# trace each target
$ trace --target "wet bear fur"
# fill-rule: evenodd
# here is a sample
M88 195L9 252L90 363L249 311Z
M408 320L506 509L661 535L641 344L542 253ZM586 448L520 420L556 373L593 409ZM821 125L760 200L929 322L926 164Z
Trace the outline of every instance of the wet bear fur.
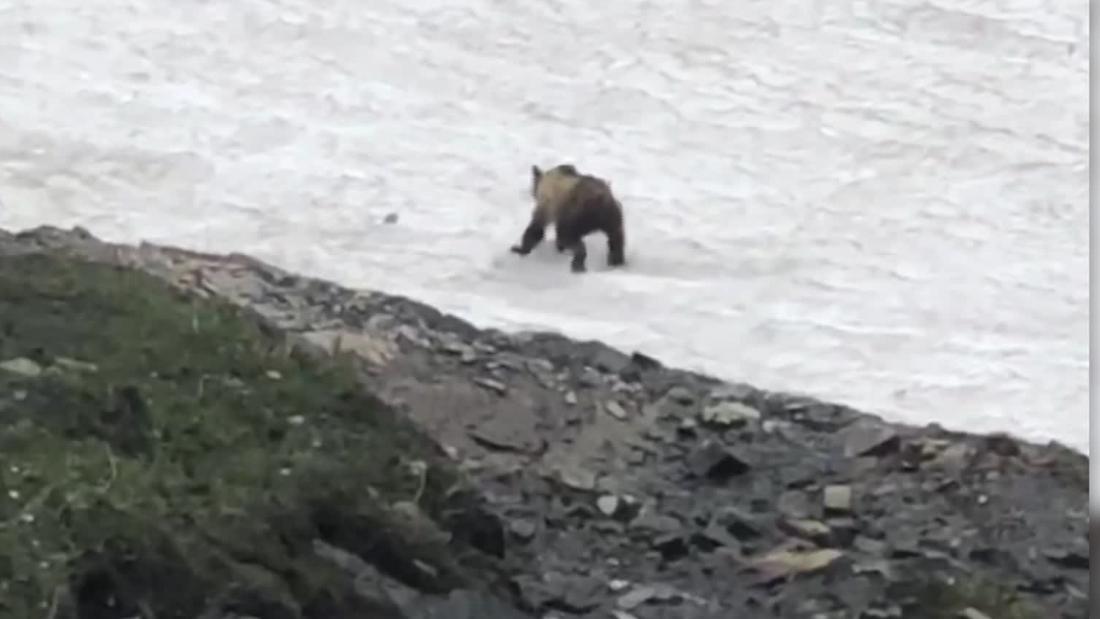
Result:
M572 164L561 164L544 171L537 166L532 166L531 194L536 203L529 223L524 232L520 243L512 247L512 251L522 256L531 252L543 239L546 226L555 226L556 246L559 252L572 251L571 271L580 273L586 270L587 252L583 238L594 232L602 232L606 237L608 246L607 263L613 267L625 265L624 251L625 244L622 208L606 181L592 175L580 174Z

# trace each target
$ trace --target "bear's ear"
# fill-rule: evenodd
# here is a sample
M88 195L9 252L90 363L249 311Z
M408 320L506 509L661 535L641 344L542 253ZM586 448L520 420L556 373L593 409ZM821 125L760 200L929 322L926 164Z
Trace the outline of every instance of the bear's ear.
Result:
M572 164L566 163L558 166L558 168L562 173L573 176L577 176L579 175L574 165Z
M532 165L532 175L533 179L537 180L542 176L542 172L537 165Z

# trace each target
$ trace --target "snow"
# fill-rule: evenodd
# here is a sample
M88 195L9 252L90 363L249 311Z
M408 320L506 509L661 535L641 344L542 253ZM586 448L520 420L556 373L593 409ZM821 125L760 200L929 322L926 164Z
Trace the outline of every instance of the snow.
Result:
M109 240L168 243L209 251L245 251L295 271L418 298L488 327L555 329L762 387L811 393L904 421L1059 440L1088 453L1088 48L1085 0L765 1L673 0L628 2L384 1L0 0L0 226L80 225ZM530 166L565 162L608 179L626 207L628 269L608 271L602 237L589 240L590 273L575 277L549 242L525 259L508 253L527 221Z

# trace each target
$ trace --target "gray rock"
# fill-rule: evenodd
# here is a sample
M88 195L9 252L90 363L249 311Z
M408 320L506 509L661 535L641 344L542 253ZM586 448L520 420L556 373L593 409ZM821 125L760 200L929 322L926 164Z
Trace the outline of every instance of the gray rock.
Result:
M1003 457L1014 457L1020 455L1020 442L1004 432L997 432L983 438L983 447L992 452Z
M604 410L613 417L619 420L626 420L628 416L624 408L615 400L608 400L603 406Z
M662 534L678 533L682 526L679 520L674 517L657 513L652 511L647 511L633 521L630 526L634 530L641 532L661 535Z
M30 378L38 377L42 372L42 368L35 362L27 358L20 357L0 362L0 370L25 377Z
M687 465L692 474L698 477L703 477L715 481L724 481L734 476L744 474L751 469L750 464L731 450L715 441L708 440L691 452L686 459Z
M537 531L537 526L534 521L527 519L517 519L509 522L509 529L512 535L517 539L526 542L534 538Z
M718 547L723 547L739 548L740 544L738 538L733 535L728 529L716 523L712 522L704 529L693 536L693 540L696 545L701 547L705 550L711 550Z
M695 396L688 388L681 386L674 386L666 392L665 397L679 405L686 406L693 404L696 400Z
M98 366L94 363L63 357L58 357L54 360L54 364L60 368L71 371L80 372L94 373L98 372ZM274 371L268 371L268 376L276 380L280 378L279 373Z
M759 537L763 531L762 523L755 516L735 507L727 507L722 509L714 516L713 522L727 530L739 540L744 541Z
M1090 569L1090 559L1087 546L1083 552L1063 549L1053 549L1045 551L1044 554L1049 561L1060 567L1068 569L1077 569L1087 571Z
M958 613L959 619L992 619L990 616L973 607L969 607Z
M721 402L707 406L700 414L700 417L704 422L715 425L728 427L741 426L759 420L761 415L758 410L748 405L737 402Z
M667 585L654 584L654 585L637 585L629 592L617 599L616 604L620 609L631 610L649 602L661 602L665 603L679 600L683 597L676 589Z
M652 547L660 553L664 561L675 561L686 557L689 553L689 548L687 540L684 535L678 533L663 535L654 539Z
M957 475L967 468L973 453L972 448L965 443L957 443L946 447L933 459L932 464L952 475Z
M577 380L578 384L587 388L595 388L600 386L603 381L603 377L597 372L594 369L586 367Z
M483 591L462 589L458 589L449 592L446 596L422 596L415 602L407 605L404 609L406 619L528 619L527 615Z
M779 578L818 571L828 566L843 556L843 552L833 549L800 550L794 549L777 549L753 560L749 563L771 578Z
M800 518L809 518L815 511L810 498L804 491L798 490L790 490L784 492L779 496L776 507L781 514L789 517Z
M845 513L851 511L852 507L852 490L850 486L844 485L827 485L823 491L823 500L824 506L827 512L840 512Z
M559 480L566 486L576 490L587 491L595 490L597 478L596 473L578 466L561 466L557 472Z
M630 582L626 580L622 579L614 579L608 582L608 586L609 590L616 593L623 591L630 586Z
M621 504L620 500L617 496L611 495L603 495L598 498L596 502L598 510L606 516L613 517L618 512Z
M900 444L900 440L895 430L876 421L862 421L854 424L844 431L843 435L844 445L844 453L846 457L879 456L897 450Z
M828 524L816 520L805 519L781 518L779 522L780 529L792 535L815 542L820 545L828 544L832 531Z
M397 213L392 212L385 215L383 219L383 223L388 224L394 224L398 222L399 217Z
M467 354L476 354L472 346L467 344L456 337L448 334L440 337L440 342L439 346L440 350L453 355L460 356Z
M726 400L743 401L748 400L758 393L756 388L746 384L740 383L724 383L710 392L709 396L712 401L722 401Z
M604 595L604 584L599 579L589 576L565 574L558 572L548 572L543 575L541 580L534 580L526 577L514 579L513 582L518 585L521 596L529 606L536 608L548 605L572 614L584 614L597 607Z
M600 346L591 359L592 365L598 369L607 373L614 374L619 374L630 365L630 357L618 351L604 346Z
M473 379L474 383L482 387L495 392L499 395L505 395L508 390L507 386L503 383L495 379L486 377L478 377Z
M483 447L498 451L508 451L520 453L532 453L538 450L542 444L537 428L532 424L530 419L517 416L500 416L469 431L467 435Z
M576 393L573 391L567 391L564 396L563 399L566 404L570 406L575 406L578 401Z

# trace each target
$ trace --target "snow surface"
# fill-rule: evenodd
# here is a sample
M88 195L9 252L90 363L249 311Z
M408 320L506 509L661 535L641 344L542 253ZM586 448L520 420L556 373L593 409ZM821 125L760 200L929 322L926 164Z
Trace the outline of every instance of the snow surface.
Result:
M299 272L418 298L488 327L556 329L763 387L806 392L902 420L979 431L1005 430L1088 450L1088 33L1086 0L580 1L193 0L0 0L0 226L15 230L40 224L81 225L110 240L168 243L213 251L244 251ZM526 224L530 165L564 162L609 179L627 209L629 268L609 273L602 238L589 240L591 273L575 277L549 243L524 260L507 252Z

